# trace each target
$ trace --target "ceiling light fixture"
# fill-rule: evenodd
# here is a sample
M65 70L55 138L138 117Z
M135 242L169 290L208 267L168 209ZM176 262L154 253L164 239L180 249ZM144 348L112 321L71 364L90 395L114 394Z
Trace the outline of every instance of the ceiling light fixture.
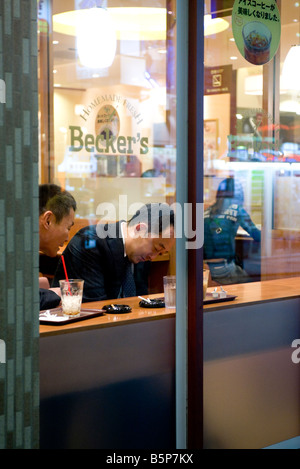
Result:
M111 66L115 57L116 49L116 34L114 24L108 10L101 8L92 8L80 11L82 14L77 16L76 29L78 55L81 65L90 68L94 68L98 69L107 68Z
M106 9L113 21L116 34L118 40L166 40L166 18L167 12L166 8L146 7L111 7ZM76 23L81 21L90 9L78 9L57 14L53 16L53 31L59 33L74 36L76 35Z

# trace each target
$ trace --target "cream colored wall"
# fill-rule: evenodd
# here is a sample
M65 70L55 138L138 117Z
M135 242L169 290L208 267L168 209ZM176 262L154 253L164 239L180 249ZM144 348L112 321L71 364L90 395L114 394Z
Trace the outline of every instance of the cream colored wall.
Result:
M67 149L70 145L70 140L69 125L81 126L82 125L80 117L75 115L75 106L79 104L85 103L86 92L79 90L79 91L56 88L54 92L54 146L55 168L55 174L57 178L57 166L62 163Z
M208 96L204 96L204 120L216 119L218 121L219 135L219 145L218 158L227 156L227 138L230 133L230 114L231 110L230 101L230 94L217 94L219 95ZM262 96L245 95L245 79L249 74L249 68L243 68L238 70L237 102L237 107L253 109L261 108L262 104Z
M261 94L245 94L246 88L246 78L253 76L262 75L262 67L258 66L254 68L252 67L245 67L237 69L237 84L238 82L237 91L237 108L260 109L262 106L262 89L256 91L261 92Z
M219 146L218 153L218 157L226 156L227 152L227 137L230 133L230 94L221 94L213 96L204 96L204 120L217 120L218 124L218 130L219 138L218 142Z

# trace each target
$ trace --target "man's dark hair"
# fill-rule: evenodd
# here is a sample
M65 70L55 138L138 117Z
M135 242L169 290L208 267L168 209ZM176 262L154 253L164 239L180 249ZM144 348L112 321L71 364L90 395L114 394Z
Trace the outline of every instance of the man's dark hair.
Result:
M131 226L135 225L139 223L146 223L148 227L148 233L152 233L156 235L162 234L160 233L170 226L174 226L175 220L175 216L174 212L167 203L150 203L142 206L133 216L128 222L128 225Z
M54 184L43 184L39 186L39 215L41 215L47 211L52 211L55 216L57 223L60 223L63 218L69 214L71 209L76 210L76 202L74 198L70 193L63 189L59 186Z
M242 204L244 201L244 196L242 184L237 180L232 177L229 177L220 182L217 192L216 197L218 199L223 199L227 198L234 199Z

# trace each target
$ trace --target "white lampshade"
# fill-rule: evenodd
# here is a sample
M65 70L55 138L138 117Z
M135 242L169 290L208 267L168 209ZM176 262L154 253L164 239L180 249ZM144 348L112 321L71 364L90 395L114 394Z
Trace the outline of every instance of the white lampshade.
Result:
M208 14L204 16L204 35L207 36L214 35L224 31L229 28L229 23L225 20L222 18L212 18L212 15Z
M290 49L287 55L282 69L281 84L281 89L292 90L300 90L300 45L293 45Z
M114 28L116 32L116 36L118 40L131 40L136 41L138 37L139 41L166 40L166 28L167 24L166 19L167 12L166 8L146 7L110 7L104 10L107 11L114 24ZM86 15L90 16L89 9L80 9L80 0L77 9L60 13L53 15L53 31L62 34L76 36L76 24L80 24L83 20L85 24L90 20L84 20Z
M76 26L77 43L77 47L79 59L82 65L91 68L101 69L102 68L107 68L111 66L115 56L117 43L115 27L108 10L101 8L92 8L90 9L82 10L82 14L77 17L78 19Z

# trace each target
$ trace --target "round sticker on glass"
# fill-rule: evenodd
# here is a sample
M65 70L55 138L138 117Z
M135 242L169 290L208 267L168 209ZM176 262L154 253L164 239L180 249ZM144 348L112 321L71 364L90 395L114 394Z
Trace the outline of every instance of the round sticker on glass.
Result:
M102 136L100 143L104 148L107 144L107 140L112 138L113 142L117 138L120 131L120 118L118 113L116 109L111 105L104 105L99 111L96 118L95 127L95 131L97 136Z
M280 14L275 0L235 0L232 15L232 28L235 41L238 48L243 57L249 62L255 65L262 65L267 63L273 58L277 51L280 42L281 30L281 23Z

